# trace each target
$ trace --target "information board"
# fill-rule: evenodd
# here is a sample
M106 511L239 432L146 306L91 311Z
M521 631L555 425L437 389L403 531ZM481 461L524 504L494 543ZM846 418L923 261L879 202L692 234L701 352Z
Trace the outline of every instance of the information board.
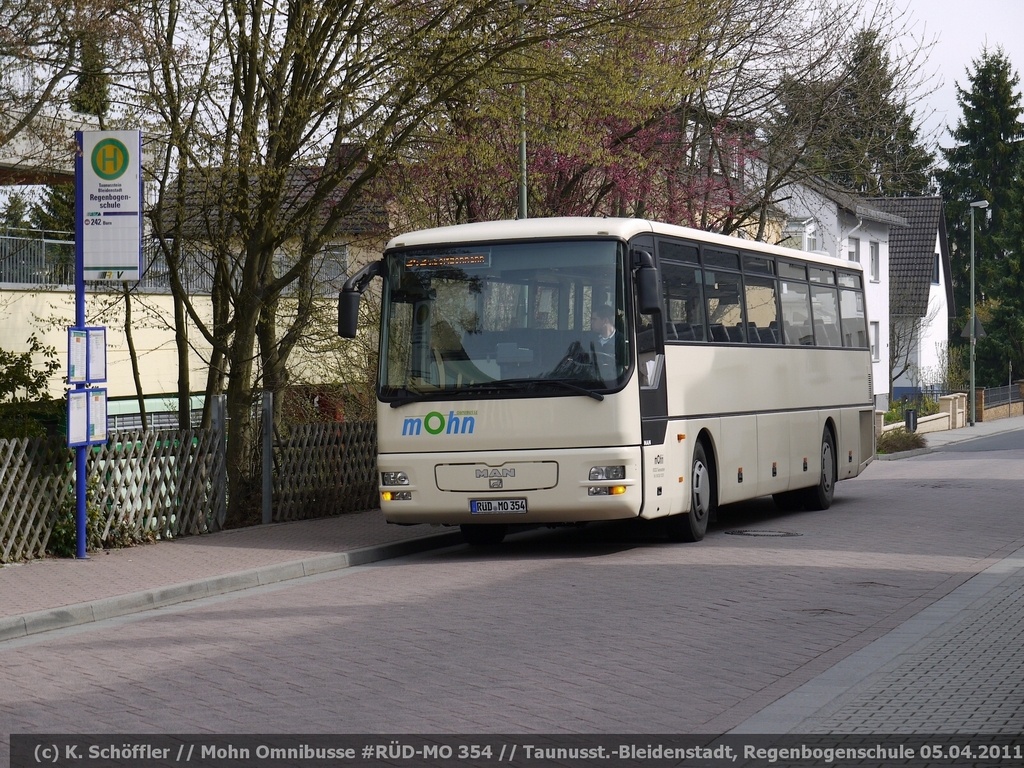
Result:
M70 447L78 447L105 443L107 439L107 390L100 388L75 389L68 392L67 442Z
M77 200L81 226L83 271L85 280L138 281L141 273L142 213L141 135L140 131L92 131L78 132L81 154L80 172L77 176Z

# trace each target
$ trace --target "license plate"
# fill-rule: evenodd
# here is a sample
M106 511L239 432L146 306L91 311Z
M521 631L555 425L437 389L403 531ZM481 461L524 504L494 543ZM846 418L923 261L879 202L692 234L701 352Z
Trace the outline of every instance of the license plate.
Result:
M471 514L523 514L527 512L527 500L524 498L513 498L511 499L502 499L470 500L470 507Z

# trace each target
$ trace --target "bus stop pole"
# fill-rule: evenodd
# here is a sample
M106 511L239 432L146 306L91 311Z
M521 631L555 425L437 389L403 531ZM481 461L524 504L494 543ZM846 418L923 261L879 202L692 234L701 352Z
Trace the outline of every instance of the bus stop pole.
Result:
M82 146L81 135L77 134L78 150L75 161L76 171L76 191L75 204L76 208L75 243L75 293L76 299L75 328L84 328L86 324L86 308L84 271L83 220L84 202L82 198ZM87 559L87 445L77 445L75 449L76 539L76 559ZM87 387L87 383L80 381L75 384L76 391Z

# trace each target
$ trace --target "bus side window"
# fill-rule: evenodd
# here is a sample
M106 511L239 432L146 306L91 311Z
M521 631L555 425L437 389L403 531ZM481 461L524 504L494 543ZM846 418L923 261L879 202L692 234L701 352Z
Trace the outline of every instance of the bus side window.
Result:
M811 304L808 283L783 280L780 283L781 293L781 306L783 322L784 336L783 343L790 345L813 345L813 336L810 324L811 318Z
M746 275L744 281L748 341L752 343L777 343L771 329L778 326L777 282L774 277Z
M664 295L664 333L666 341L702 341L706 339L705 326L702 270L698 266L694 265L662 261L662 283Z

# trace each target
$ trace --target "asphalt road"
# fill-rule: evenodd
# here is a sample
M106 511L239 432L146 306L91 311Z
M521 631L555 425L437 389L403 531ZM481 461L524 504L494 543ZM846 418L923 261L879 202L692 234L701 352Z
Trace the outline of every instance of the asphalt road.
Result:
M968 452L1005 451L1024 450L1024 430L1015 430L973 440L951 444L937 449L941 451L956 452Z
M726 508L701 544L668 544L656 525L632 523L518 533L492 552L459 546L12 641L0 646L0 741L18 732L309 733L724 733L912 617L1024 543L1021 507L1024 431L952 445L931 454L872 464L861 477L838 484L834 506L825 512L782 513L767 499Z

